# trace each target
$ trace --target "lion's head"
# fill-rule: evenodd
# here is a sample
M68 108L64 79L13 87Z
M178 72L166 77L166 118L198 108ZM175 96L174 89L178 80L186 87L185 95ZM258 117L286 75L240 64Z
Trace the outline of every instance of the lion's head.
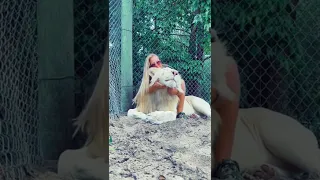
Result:
M177 88L180 92L184 92L183 91L181 88L182 80L181 76L177 70L167 67L163 68L150 68L149 70L149 74L152 78L150 84L150 86L154 85L155 82L158 81L162 84L168 87L173 88Z

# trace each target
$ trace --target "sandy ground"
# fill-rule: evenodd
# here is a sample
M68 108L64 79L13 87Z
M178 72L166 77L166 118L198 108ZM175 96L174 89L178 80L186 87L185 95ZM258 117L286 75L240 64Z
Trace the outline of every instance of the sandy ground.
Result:
M167 180L205 180L210 179L211 159L210 127L211 123L211 119L183 119L169 122L159 125L155 125L139 120L133 119L126 117L122 117L117 120L110 121L110 134L113 140L109 155L109 180L154 180L158 179L159 175L164 175ZM56 173L56 162L52 162L39 170L35 170L32 177L25 179L28 180L72 180L69 178L59 177ZM292 177L276 177L268 180L320 180L320 178L312 175L304 174L299 174ZM243 177L247 180L259 180L250 174L244 172Z
M109 162L110 179L131 179L148 180L157 179L159 175L164 175L169 180L190 179L210 179L211 156L210 129L211 123L210 119L183 119L169 122L158 125L153 125L140 120L132 119L127 117L123 117L118 120L111 121L109 130L113 140L112 148L115 150L110 151Z
M124 180L128 179L147 180L158 179L159 175L164 175L167 180L205 180L210 179L211 171L211 121L210 119L183 119L169 122L158 125L153 125L140 120L125 117L121 117L119 120L115 120L111 122L109 127L110 133L113 139L113 145L111 146L114 150L110 150L109 163L110 180ZM291 177L275 177L268 180L320 180L319 176L304 173L302 174L296 174ZM242 176L247 180L259 180L250 173L246 172L242 172Z

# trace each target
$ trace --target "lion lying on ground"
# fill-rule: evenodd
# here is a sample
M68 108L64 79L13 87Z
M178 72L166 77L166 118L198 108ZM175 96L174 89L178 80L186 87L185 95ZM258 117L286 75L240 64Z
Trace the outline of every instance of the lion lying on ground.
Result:
M167 89L160 89L153 93L148 95L150 100L145 103L150 103L146 106L152 107L151 110L152 112L157 111L169 111L176 112L179 99L177 96L168 95ZM150 86L151 86L157 81L161 82L160 83L172 88L177 88L179 91L184 93L182 89L181 90L181 85L182 81L181 76L177 70L167 67L165 68L149 68L149 75L152 76ZM186 96L185 99L183 111L187 116L194 115L204 115L211 118L211 109L210 104L201 98L194 96Z

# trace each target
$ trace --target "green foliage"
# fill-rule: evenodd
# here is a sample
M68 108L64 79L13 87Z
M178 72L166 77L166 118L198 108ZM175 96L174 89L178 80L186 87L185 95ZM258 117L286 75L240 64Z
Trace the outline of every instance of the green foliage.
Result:
M209 31L209 29L211 26L211 2L209 1L192 1L191 4L191 11L193 12L199 9L199 13L194 17L193 23L200 23L204 25L204 29Z
M187 84L187 89L192 90L194 94L197 87L195 82L202 77L203 67L203 59L204 55L210 55L210 35L207 27L210 25L210 0L202 1L182 0L178 1L174 0L160 0L156 1L144 0L134 0L133 13L133 57L134 61L133 68L135 72L134 84L138 86L141 79L145 58L150 53L158 54L161 60L165 63L179 70L183 76ZM206 89L210 87L210 79L208 79L199 86L202 86L206 85Z

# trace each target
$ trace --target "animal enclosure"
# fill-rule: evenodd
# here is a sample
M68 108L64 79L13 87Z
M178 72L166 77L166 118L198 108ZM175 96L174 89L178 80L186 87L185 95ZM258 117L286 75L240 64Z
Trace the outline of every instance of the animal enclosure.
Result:
M125 112L131 107L133 97L136 95L142 78L144 62L148 54L153 53L157 54L162 62L178 70L185 80L186 84L187 94L201 97L210 103L210 89L211 85L210 76L211 65L210 52L210 35L208 30L210 26L210 18L209 1L203 1L200 3L192 1L183 1L183 4L172 0L166 1L134 0L130 3L122 3L118 1L110 1L110 36L109 40L110 54L110 90L110 114L117 114Z
M90 96L100 71L105 48L109 45L109 92L110 114L115 116L124 113L132 104L132 99L136 93L142 76L143 63L148 53L157 53L163 62L180 71L187 84L187 94L199 96L210 103L211 71L211 60L209 27L211 19L220 38L227 41L228 48L238 63L242 81L241 107L251 107L262 106L291 116L297 119L305 126L310 129L320 138L320 78L320 19L320 2L316 0L302 1L291 0L269 1L252 0L226 1L212 1L212 9L209 1L143 0L123 0L95 1L85 0L65 1L61 0L49 1L26 0L22 1L13 0L1 2L0 19L0 93L0 179L23 179L34 166L41 166L46 159L57 159L60 153L74 143L71 139L72 129L68 128L71 124L70 120L78 115ZM76 143L72 147L80 146Z
M231 54L232 54L238 63L241 79L242 86L241 91L241 107L265 107L290 116L296 118L305 126L313 131L319 139L320 137L320 97L319 91L320 85L319 81L320 67L319 61L320 57L320 23L319 19L320 11L317 7L319 6L319 1L314 0L308 1L293 1L289 0L273 1L264 1L262 2L254 0L245 1L244 0L233 2L213 1L212 9L213 19L213 26L218 32L220 39L228 41L227 45Z

